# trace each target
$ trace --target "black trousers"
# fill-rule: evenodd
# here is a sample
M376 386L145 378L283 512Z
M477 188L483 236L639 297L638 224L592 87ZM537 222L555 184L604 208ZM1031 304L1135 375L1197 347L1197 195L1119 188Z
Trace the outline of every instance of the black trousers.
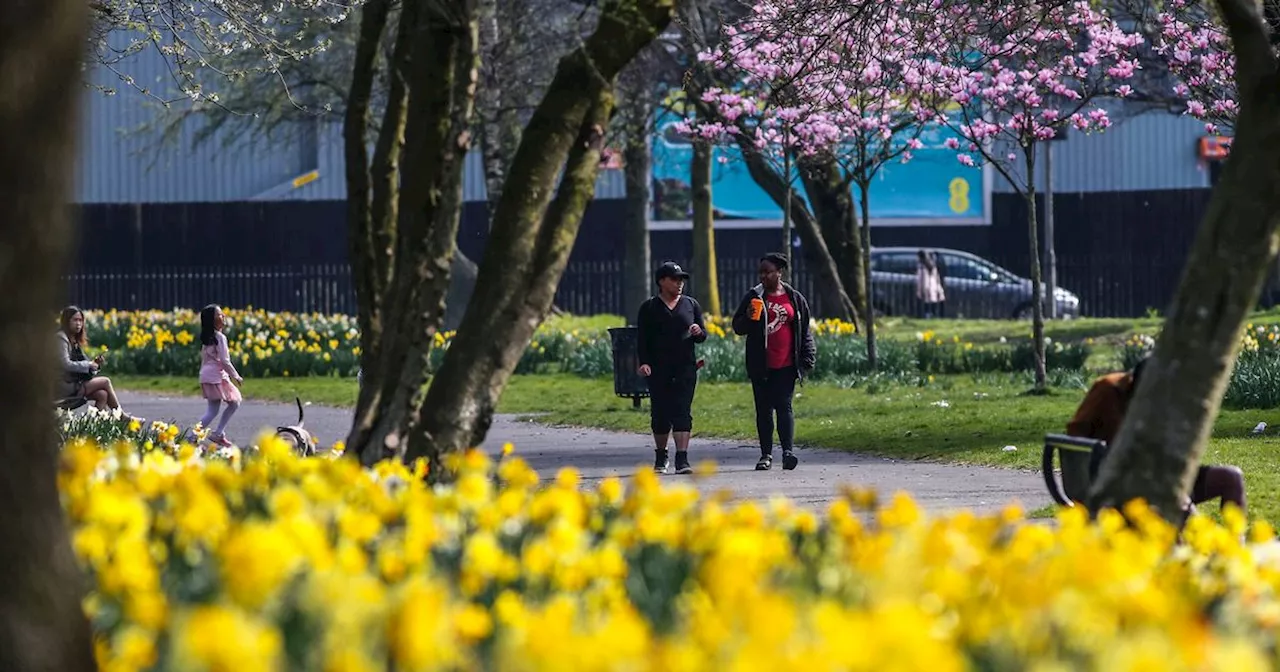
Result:
M697 382L696 368L690 370L673 372L654 370L648 379L650 394L651 429L656 436L674 432L690 432L692 428L692 413L691 409Z
M752 378L752 385L756 414L756 422L760 447L762 454L771 454L775 414L779 442L784 453L793 449L794 427L794 418L792 400L798 375L794 366L782 369L768 369L764 378Z

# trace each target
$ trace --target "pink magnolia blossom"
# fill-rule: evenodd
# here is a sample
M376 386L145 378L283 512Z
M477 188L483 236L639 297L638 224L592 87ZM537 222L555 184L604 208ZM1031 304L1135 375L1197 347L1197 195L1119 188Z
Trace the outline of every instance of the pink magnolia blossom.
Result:
M699 121L694 126L707 126L722 135L729 124L753 129L752 142L761 150L832 154L854 170L874 170L891 160L906 161L925 144L919 139L923 129L940 121L937 110L949 97L937 63L914 57L911 50L921 37L913 13L899 11L893 3L804 3L793 0L765 0L756 3L750 13L731 27L720 47L698 57L739 83L732 91L712 90L701 95L724 124Z
M1133 89L1128 83L1140 68L1137 52L1145 40L1140 34L1123 30L1105 8L1083 0L1065 3L1052 0L1012 0L1006 3L983 0L941 0L941 7L927 15L933 34L959 36L922 43L918 53L939 63L940 86L951 93L950 102L961 110L961 120L951 125L971 148L957 157L963 165L975 165L975 154L994 165L1018 187L1026 188L1025 173L1010 169L1028 148L1054 137L1066 126L1081 132L1103 131L1112 123L1101 100L1130 95Z
M1154 49L1164 60L1170 71L1178 80L1172 87L1174 95L1186 99L1186 113L1204 121L1217 132L1221 128L1231 130L1238 112L1237 94L1234 78L1235 62L1230 39L1225 28L1207 12L1205 3L1188 0L1169 0L1155 18L1155 34L1152 39Z

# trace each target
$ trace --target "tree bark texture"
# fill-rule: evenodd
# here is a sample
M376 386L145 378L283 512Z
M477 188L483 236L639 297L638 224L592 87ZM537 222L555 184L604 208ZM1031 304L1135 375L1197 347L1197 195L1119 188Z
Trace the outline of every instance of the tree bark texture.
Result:
M560 61L555 77L523 133L493 224L475 292L457 335L429 389L405 458L428 457L435 477L444 477L440 459L443 454L481 444L491 423L495 405L533 333L547 313L574 242L583 213L593 195L605 133L614 105L613 88L618 72L671 22L674 0L622 0L604 5L597 27L585 43Z
M648 227L650 221L652 160L650 143L652 101L646 90L630 100L625 130L624 173L626 192L626 204L624 224L625 247L623 273L625 314L631 320L639 306L652 294L650 237Z
M482 84L477 91L477 110L487 198L490 218L495 213L506 180L508 168L518 146L521 130L517 106L513 98L511 88L520 86L503 72L501 51L513 49L510 43L518 31L504 30L497 0L479 0L479 36L483 62L481 68Z
M376 373L367 382L362 396L366 404L358 409L347 448L366 465L403 451L407 436L417 419L417 409L429 372L428 353L443 318L462 204L462 167L471 144L469 130L475 100L478 63L478 23L473 0L457 0L448 3L414 0L402 4L401 25L414 24L413 38L397 45L409 47L409 66L405 80L408 96L405 111L404 149L400 171L402 183L413 187L398 191L398 213L394 240L393 269L383 300L387 307L395 306L395 318L383 321Z
M1280 120L1280 71L1270 46L1270 37L1257 6L1247 0L1218 0L1234 46L1240 109L1235 126L1236 140L1202 222L1157 344L1119 433L1092 489L1089 506L1093 511L1122 505L1129 500L1142 497L1170 522L1181 521L1183 499L1189 491L1214 424L1235 362L1243 325L1256 301L1270 264L1276 258L1280 216Z
M817 285L823 308L823 316L853 321L858 310L846 292L838 269L827 246L817 223L800 197L793 191L790 203L792 217L808 262L817 274ZM781 208L787 207L786 192L786 183L782 176L751 144L739 135L738 145L742 151L749 173L753 179L774 201Z
M692 230L692 250L693 296L700 304L705 314L713 316L721 315L716 259L711 177L713 164L713 148L708 142L695 142L690 173L693 211Z
M859 234L855 203L851 195L849 181L833 158L801 159L801 178L822 237L838 272L844 289L853 303L853 317L860 329L870 313L863 312L870 291L864 271L863 242Z
M1040 298L1043 292L1042 271L1040 260L1035 180L1029 178L1026 194L1027 220L1030 251L1030 267L1033 351L1035 360L1034 387L1035 392L1044 392L1046 385L1046 357L1044 331L1044 314L1045 302ZM1027 175L1034 176L1035 158L1036 147L1034 143L1023 149Z
M390 0L371 0L361 8L361 23L344 121L344 151L347 191L349 251L358 310L357 318L361 331L362 366L366 370L373 370L381 331L380 319L382 292L380 283L379 260L374 237L372 176L366 139L368 132L372 89L376 73L380 41L388 19Z
M859 260L858 269L863 275L862 285L863 289L862 303L863 309L863 332L866 343L869 370L874 371L878 368L878 356L876 338L874 295L872 283L870 254L871 248L871 232L869 198L870 182L864 179L859 182L859 198L861 210L861 243L858 250Z
M75 0L17 0L0 4L0 157L0 198L7 208L0 227L0 285L8 290L0 293L0 376L5 382L0 412L0 446L4 466L0 470L0 653L0 669L15 672L74 672L95 670L89 627L80 605L84 580L73 554L57 488L58 450L50 401L56 373L50 322L64 296L59 278L65 271L68 242L75 235L68 218L81 96L81 61L88 28L88 6Z

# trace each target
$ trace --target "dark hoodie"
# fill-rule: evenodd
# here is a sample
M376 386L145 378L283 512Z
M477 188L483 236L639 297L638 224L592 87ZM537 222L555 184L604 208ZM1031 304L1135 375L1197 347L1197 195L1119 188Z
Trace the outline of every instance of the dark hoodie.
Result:
M765 320L750 320L750 303L753 298L765 300L763 284L758 284L746 293L732 319L732 328L737 335L746 335L746 367L749 378L762 380L766 375L766 349L767 337ZM794 361L798 363L797 370L801 379L814 369L816 362L816 345L810 327L811 314L809 305L804 295L785 282L781 286L796 310L795 323L792 331L793 337Z

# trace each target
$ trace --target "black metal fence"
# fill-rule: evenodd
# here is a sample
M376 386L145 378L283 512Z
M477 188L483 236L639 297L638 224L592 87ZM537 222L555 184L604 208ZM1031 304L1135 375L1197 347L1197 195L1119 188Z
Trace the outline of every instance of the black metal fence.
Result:
M147 309L196 308L215 301L234 308L250 306L275 311L355 314L356 306L348 265L342 264L259 267L161 268L139 271L113 270L87 271L67 277L70 301L87 308ZM1062 261L1058 269L1059 286L1079 296L1081 315L1104 317L1140 316L1151 310L1164 311L1175 290L1184 260L1159 255L1131 256ZM623 305L622 261L572 261L566 269L556 295L556 305L572 314L631 314L637 307ZM718 260L718 282L723 312L731 313L746 290L758 283L756 258L731 257ZM992 291L950 292L946 309L948 316L1012 317L1017 307ZM813 276L801 257L793 270L793 283L811 299L815 314L827 314ZM1261 303L1268 306L1280 299L1280 284L1273 276L1263 292ZM1005 267L1018 276L1028 276L1027 263L1005 261ZM918 312L923 307L894 305L890 313ZM690 282L689 292L706 277L696 273ZM689 260L677 258L676 262L689 266Z
M348 266L343 264L326 265L225 268L159 268L140 271L91 271L68 276L69 298L75 304L87 309L167 309L179 307L197 309L211 302L238 308L251 307L280 312L306 312L355 314L357 305Z

